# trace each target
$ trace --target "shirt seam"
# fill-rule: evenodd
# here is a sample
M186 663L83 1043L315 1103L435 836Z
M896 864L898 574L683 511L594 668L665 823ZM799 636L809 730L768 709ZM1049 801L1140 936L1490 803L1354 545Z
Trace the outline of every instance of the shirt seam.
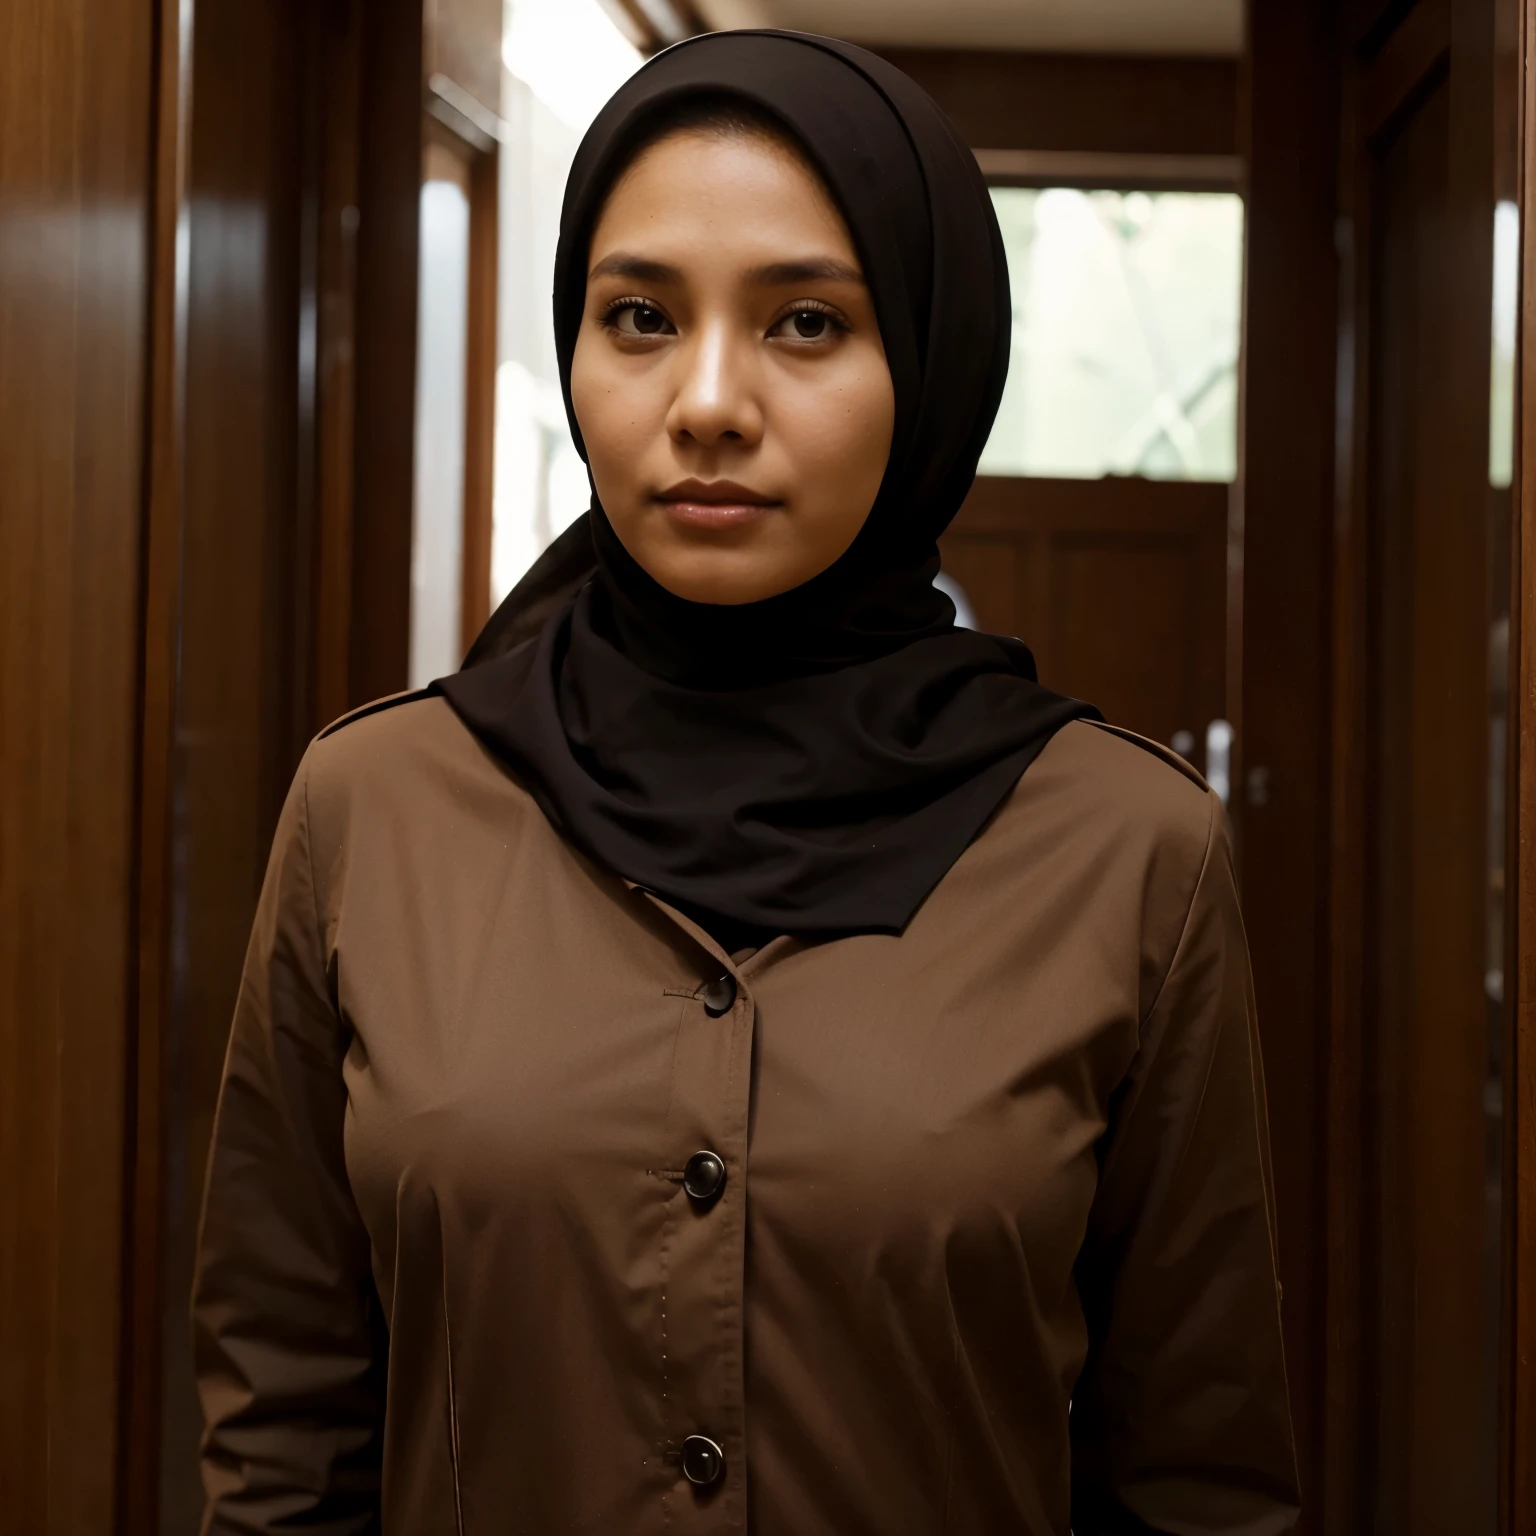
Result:
M464 1536L461 1487L459 1429L457 1415L452 1340L449 1313L446 1256L446 1244L443 1244L443 1257L442 1296L450 1459L454 1499L456 1536Z
M321 927L318 905L318 889L314 863L311 830L311 812L309 796L309 767L307 762L302 768L303 835L306 867L310 883L311 916L316 954L321 963L322 973L328 969L328 964Z
M1213 791L1207 790L1207 822L1206 837L1200 866L1192 886L1179 934L1164 975L1150 1004L1138 1023L1138 1043L1158 1010L1188 938L1196 900L1205 879L1215 841L1215 811L1216 797Z

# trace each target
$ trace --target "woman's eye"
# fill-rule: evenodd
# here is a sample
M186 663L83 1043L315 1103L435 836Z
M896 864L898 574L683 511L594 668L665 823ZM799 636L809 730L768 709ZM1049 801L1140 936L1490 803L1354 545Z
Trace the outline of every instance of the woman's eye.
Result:
M631 303L609 312L608 323L622 335L635 336L652 336L666 334L672 330L671 324L663 312L652 306L639 303Z
M792 311L777 323L774 330L788 339L809 340L823 340L834 328L835 322L826 312L813 309Z

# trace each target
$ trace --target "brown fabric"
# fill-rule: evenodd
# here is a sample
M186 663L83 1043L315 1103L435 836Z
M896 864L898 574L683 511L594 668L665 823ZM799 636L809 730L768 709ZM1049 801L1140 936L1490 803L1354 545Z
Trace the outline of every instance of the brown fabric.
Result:
M901 935L771 941L738 967L689 921L577 854L438 698L419 698L359 719L311 748L284 811L249 952L212 1148L194 1305L211 1533L755 1532L757 1536L1155 1532L1269 1536L1295 1528L1296 1493L1278 1318L1261 1075L1225 823L1213 795L1153 752L1089 722L1063 727ZM724 1159L728 1181L714 1205L695 1208L676 1180L686 1158L707 1147ZM725 1476L702 1493L680 1477L679 1443L698 1431L724 1447ZM712 1018L700 985L729 971L739 982L735 1006Z

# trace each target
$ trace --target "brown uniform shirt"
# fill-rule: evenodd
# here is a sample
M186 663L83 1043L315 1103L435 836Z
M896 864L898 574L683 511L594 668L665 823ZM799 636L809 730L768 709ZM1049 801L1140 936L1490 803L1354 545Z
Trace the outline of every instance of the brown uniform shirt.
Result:
M211 1533L754 1533L758 1536L1155 1532L1268 1536L1294 1528L1297 1499L1279 1326L1261 1073L1225 821L1206 787L1150 747L1085 722L1063 728L900 936L774 942L736 963L689 920L575 852L438 698L361 717L311 747L284 810L242 980L211 1155L194 1305ZM681 1442L698 1433L724 1452L719 1480L701 1489L681 1476ZM699 1150L717 1154L725 1182L711 1200L690 1197L680 1175Z

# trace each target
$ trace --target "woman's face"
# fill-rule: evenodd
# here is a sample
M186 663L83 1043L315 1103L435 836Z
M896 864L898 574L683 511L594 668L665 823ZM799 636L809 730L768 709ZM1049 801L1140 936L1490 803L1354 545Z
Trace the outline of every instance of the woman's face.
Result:
M828 568L850 546L873 504L889 458L895 398L873 307L847 227L819 181L792 151L769 138L682 131L651 145L619 181L604 207L591 242L585 309L572 364L571 395L600 501L625 549L661 586L690 601L719 604L750 603L789 590Z

